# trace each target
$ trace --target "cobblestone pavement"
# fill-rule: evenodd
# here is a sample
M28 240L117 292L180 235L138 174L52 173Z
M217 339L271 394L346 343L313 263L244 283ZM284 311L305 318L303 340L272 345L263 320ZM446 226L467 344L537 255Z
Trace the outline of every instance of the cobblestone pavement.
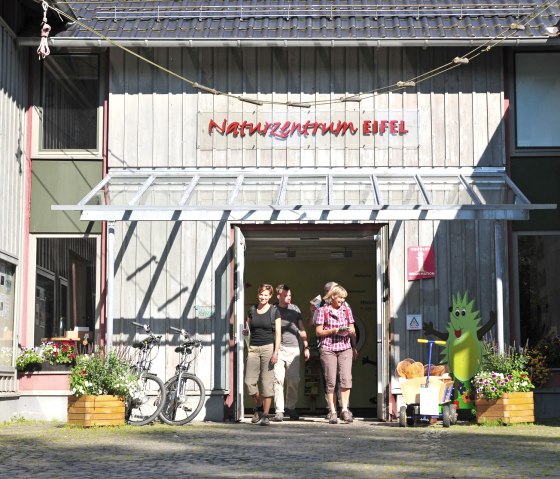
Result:
M55 423L11 422L0 426L0 478L125 478L188 477L211 478L269 478L288 477L325 479L329 477L348 478L508 478L560 478L560 424L494 427L460 423L446 430L440 425L400 428L390 424L358 420L351 424L330 425L320 419L273 423L268 427L252 425L247 419L240 423L197 423L180 427L171 427L160 424L142 427L104 427L84 429Z

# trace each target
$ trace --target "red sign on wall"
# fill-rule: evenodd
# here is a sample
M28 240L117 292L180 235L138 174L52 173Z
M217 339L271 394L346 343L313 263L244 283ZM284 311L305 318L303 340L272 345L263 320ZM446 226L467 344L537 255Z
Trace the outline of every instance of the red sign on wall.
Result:
M356 125L352 122L343 121L317 122L308 121L304 122L284 121L251 123L247 121L229 121L225 119L218 121L210 118L208 129L209 134L217 133L226 136L241 137L257 135L283 139L297 135L306 137L311 136L331 134L337 136L343 136L348 133L354 135L360 131L360 124ZM361 127L361 132L363 136L404 135L409 133L404 119L395 120L383 119L381 120L363 120Z
M435 261L433 249L431 246L414 246L412 247L408 247L407 276L408 281L435 277Z

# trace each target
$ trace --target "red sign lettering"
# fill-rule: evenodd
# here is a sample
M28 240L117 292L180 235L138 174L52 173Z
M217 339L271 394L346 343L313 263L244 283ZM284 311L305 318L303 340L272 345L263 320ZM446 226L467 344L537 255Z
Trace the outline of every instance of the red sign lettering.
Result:
M263 122L252 123L245 121L240 123L236 121L230 122L226 119L219 123L210 118L208 129L210 136L215 132L221 135L229 135L236 137L252 136L256 134L281 139L285 139L297 135L306 137L311 136L331 134L335 136L343 136L347 134L355 135L359 132L359 128L355 126L353 122L339 121L327 123L307 121L303 123L289 121L281 122ZM404 135L408 133L404 120L363 120L361 132L364 136L391 134L392 135Z

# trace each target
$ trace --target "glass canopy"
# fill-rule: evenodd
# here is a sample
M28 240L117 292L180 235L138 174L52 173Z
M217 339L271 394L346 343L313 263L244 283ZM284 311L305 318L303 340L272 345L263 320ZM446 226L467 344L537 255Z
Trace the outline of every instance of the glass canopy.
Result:
M230 169L201 168L197 169L114 169L76 205L52 205L53 210L81 211L81 220L132 221L175 221L198 220L265 221L353 221L485 219L508 220L527 219L530 210L556 208L551 204L531 204L501 168L272 168Z

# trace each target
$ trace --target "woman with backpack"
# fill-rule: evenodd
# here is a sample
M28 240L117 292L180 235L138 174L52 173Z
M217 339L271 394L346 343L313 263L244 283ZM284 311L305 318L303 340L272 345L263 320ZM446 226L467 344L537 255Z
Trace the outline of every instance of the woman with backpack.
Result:
M254 398L255 408L251 423L266 426L270 424L268 416L274 394L274 365L278 360L281 341L281 317L277 308L269 303L274 291L272 286L268 284L261 284L258 289L258 303L249 309L246 327L243 331L244 335L251 334L245 371L245 383L249 394ZM263 389L259 391L259 378Z

